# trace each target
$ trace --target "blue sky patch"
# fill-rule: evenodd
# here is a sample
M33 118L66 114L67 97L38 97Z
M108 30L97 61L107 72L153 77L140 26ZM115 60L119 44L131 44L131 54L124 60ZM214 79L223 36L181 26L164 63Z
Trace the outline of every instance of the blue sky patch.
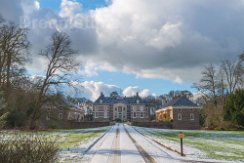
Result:
M83 8L82 7L83 11L86 11L102 7L109 5L109 0L77 0L75 1L81 3ZM61 0L40 0L40 4L41 8L46 8L54 10L56 12L58 12L60 8Z

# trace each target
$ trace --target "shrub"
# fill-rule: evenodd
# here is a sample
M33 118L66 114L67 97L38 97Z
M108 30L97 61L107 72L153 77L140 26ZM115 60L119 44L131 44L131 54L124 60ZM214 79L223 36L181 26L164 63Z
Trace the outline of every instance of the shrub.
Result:
M236 126L240 128L244 128L244 94L244 90L238 89L240 90L237 90L233 93L229 95L226 102L225 103L225 117L224 115L225 120L229 120L233 122Z
M55 139L41 134L27 133L6 133L0 132L0 162L9 163L52 163L56 161L57 161L57 157L58 149Z

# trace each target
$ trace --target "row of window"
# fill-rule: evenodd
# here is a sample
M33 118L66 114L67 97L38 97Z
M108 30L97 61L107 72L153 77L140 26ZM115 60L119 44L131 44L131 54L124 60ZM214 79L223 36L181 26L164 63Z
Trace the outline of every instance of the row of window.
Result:
M144 118L144 112L133 112L133 118Z
M110 109L103 106L101 106L93 110L96 111L107 111ZM127 110L126 107L115 107L114 110L115 111L121 112L124 111L125 112ZM144 111L144 107L142 106L138 107L132 107L132 111Z
M126 109L125 107L121 108L123 107L115 107L115 111L122 112L122 108L125 113Z
M144 118L144 112L134 112L132 113L133 117L134 118ZM108 112L104 112L103 117L105 118L109 118L109 116ZM95 118L98 118L99 116L99 112L95 112ZM123 118L126 118L126 115L123 115ZM116 119L117 117L117 115L113 115L115 116Z
M178 113L177 118L178 120L182 120L182 113ZM195 113L190 113L190 120L194 120L195 119L194 114Z
M138 111L144 111L144 107L142 106L138 107L132 107L132 111L135 111L133 112Z
M109 116L109 113L107 112L102 112L104 113L103 116L105 118L109 118L108 114ZM95 118L98 118L99 116L99 112L95 112L94 115L95 113Z

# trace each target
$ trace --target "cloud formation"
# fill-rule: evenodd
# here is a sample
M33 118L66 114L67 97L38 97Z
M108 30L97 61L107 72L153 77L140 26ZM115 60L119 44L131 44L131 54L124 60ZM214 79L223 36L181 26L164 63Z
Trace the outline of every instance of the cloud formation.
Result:
M81 71L88 76L96 75L98 70L117 71L133 74L139 77L146 78L153 78L171 80L176 83L181 83L185 81L193 81L198 80L202 66L209 63L218 63L222 60L235 58L243 50L244 36L243 30L244 26L243 20L244 18L244 0L200 0L196 1L190 0L172 0L168 1L164 0L112 0L108 6L93 9L87 12L83 12L81 3L73 0L61 0L59 13L55 13L54 11L42 8L41 4L35 0L1 0L0 5L0 12L4 18L12 21L19 22L19 17L24 16L34 20L43 20L44 23L48 23L48 27L42 28L39 26L30 25L30 38L33 43L33 47L38 50L46 44L51 33L55 30L64 31L70 34L76 49L81 50L78 58L85 68ZM33 55L33 60L36 64L40 59Z
M69 88L63 87L63 91L72 96L74 96L78 93L79 94L78 97L83 96L81 97L85 97L94 101L95 100L99 97L101 92L106 96L110 96L111 93L115 91L119 93L122 96L126 96L128 97L135 96L137 92L138 92L141 97L146 97L150 95L157 96L149 91L149 89L141 89L137 86L129 86L126 88L122 89L118 86L104 83L102 82L89 81L85 81L83 82L74 82L73 84L78 91L76 92L73 90Z
M137 92L138 94L139 92L139 94L142 98L146 97L150 95L154 95L156 94L151 94L150 90L149 89L145 89L141 90L138 86L129 86L123 90L123 95L128 97L135 96Z

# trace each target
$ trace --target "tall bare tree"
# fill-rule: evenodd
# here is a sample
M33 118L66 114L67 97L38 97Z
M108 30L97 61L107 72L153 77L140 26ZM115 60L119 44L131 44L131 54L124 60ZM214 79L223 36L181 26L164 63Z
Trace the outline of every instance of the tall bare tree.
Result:
M225 81L226 81L228 93L232 93L239 85L240 87L242 75L241 68L241 63L238 61L233 61L233 62L228 60L223 62L221 68L223 69Z
M38 90L38 96L36 100L36 104L35 109L33 113L30 125L30 129L35 129L37 126L36 122L38 121L41 115L41 108L44 103L46 99L45 98L47 94L50 90L51 86L56 86L62 84L70 84L71 80L70 75L70 73L78 67L78 65L75 60L75 56L76 52L72 49L70 39L68 35L64 33L56 32L52 36L50 45L43 51L41 51L40 55L44 57L45 57L48 62L47 64L45 77L41 79L36 86Z
M239 61L241 76L241 83L240 86L242 90L244 87L244 51L239 57Z
M0 88L5 90L5 93L8 98L9 91L11 86L11 78L13 78L17 76L16 72L20 71L19 70L19 66L23 65L27 59L28 50L30 46L30 44L27 38L27 30L19 27L13 24L4 22L0 27Z
M203 94L207 97L209 98L213 97L214 99L216 98L219 91L220 88L221 90L221 80L219 79L217 71L214 65L212 64L211 64L207 66L206 65L204 71L202 73L202 78L201 78L199 83L194 83L194 87Z

